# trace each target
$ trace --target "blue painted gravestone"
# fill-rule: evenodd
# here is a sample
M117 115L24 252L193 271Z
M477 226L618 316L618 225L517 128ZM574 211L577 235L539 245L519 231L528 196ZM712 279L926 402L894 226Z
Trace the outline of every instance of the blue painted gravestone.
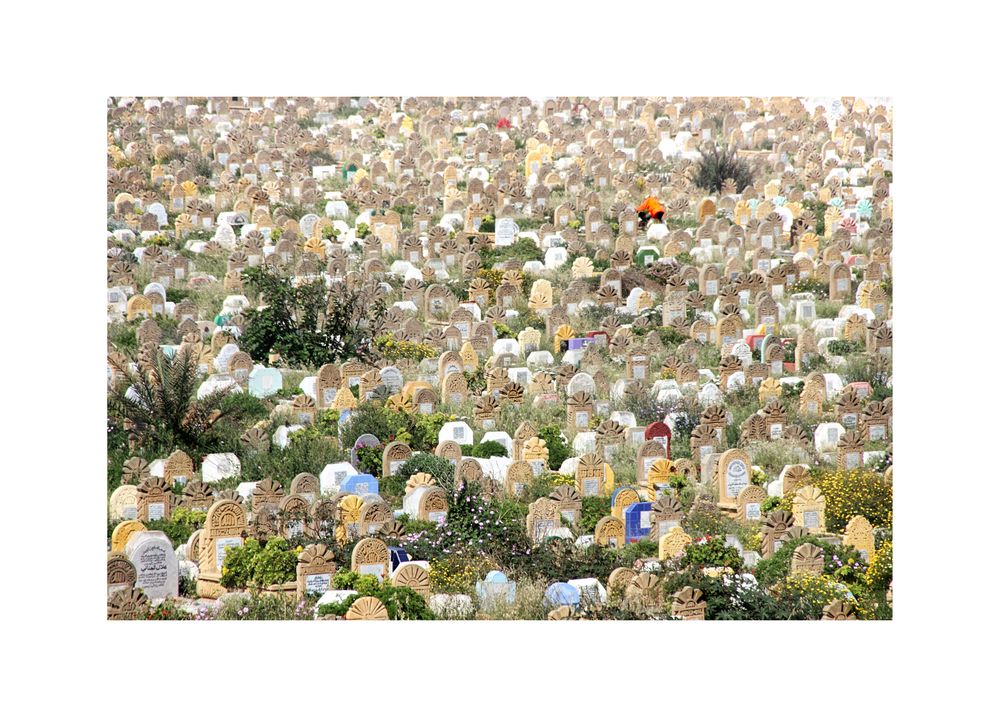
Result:
M509 581L506 575L500 571L495 570L488 572L484 580L477 581L476 588L477 597L485 604L496 601L503 600L508 603L513 603L516 595L516 583Z
M565 605L575 607L579 606L580 600L580 591L575 587L567 583L561 582L556 582L547 587L544 594L545 600L548 604L554 607Z
M399 565L405 562L410 562L410 557L401 547L389 547L390 563L390 573L396 570Z
M648 502L640 502L627 506L623 512L623 516L625 524L625 538L627 543L633 543L648 537L651 527L652 507L652 503Z
M629 485L625 485L619 486L613 491L611 498L611 504L614 505L616 501L619 494L624 490L628 489L632 490L636 490L636 487Z
M256 366L251 370L248 380L248 390L251 395L259 398L263 398L274 394L281 390L283 386L283 381L282 376L279 370L271 367Z
M378 481L373 475L364 473L347 476L339 487L341 491L357 495L375 494L379 494L379 486Z
M343 485L345 480L350 476L358 474L356 470L349 462L339 462L326 465L319 475L322 492L331 492L344 490Z

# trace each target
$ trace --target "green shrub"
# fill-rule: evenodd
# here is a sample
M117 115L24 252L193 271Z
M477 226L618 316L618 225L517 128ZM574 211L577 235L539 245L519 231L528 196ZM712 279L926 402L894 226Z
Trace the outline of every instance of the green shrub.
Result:
M614 549L593 543L585 547L576 546L572 539L548 538L539 545L533 547L529 554L513 556L506 570L508 576L519 581L523 579L542 580L549 582L569 580L583 576L594 577L606 584L611 571L618 567L632 567L637 554L648 551L648 545L627 549Z
M439 485L449 492L453 489L454 481L455 466L447 459L428 453L418 453L406 461L399 469L391 482L404 486L412 475L423 472L432 476Z
M344 616L352 604L361 597L372 596L380 600L387 610L390 620L433 620L434 616L423 597L410 588L404 587L395 587L388 584L380 584L375 576L361 575L352 571L341 570L335 574L332 583L333 589L342 590L356 590L357 594L336 603L327 603L320 606L317 611L319 616L333 615Z
M828 353L834 356L846 356L851 354L864 352L865 348L861 343L857 342L837 339L828 343L827 348Z
M860 554L855 549L845 545L836 546L816 536L807 535L785 541L779 550L769 557L759 561L752 571L761 585L767 587L777 584L786 578L790 573L792 556L796 548L805 543L815 545L823 550L824 558L824 568L823 573L845 583L856 584L860 582L864 573L864 569Z
M714 566L732 568L735 572L743 567L743 560L741 555L735 547L726 544L725 539L719 535L706 539L700 539L685 546L685 552L681 557L680 566L685 567L690 566L703 567Z
M544 441L549 452L548 457L548 465L550 470L557 471L565 460L572 455L572 449L566 440L562 435L559 427L555 425L549 425L541 427L537 432L538 437Z
M766 515L776 509L781 504L781 498L777 496L768 496L761 505L761 512Z
M578 526L582 534L589 534L593 532L598 521L606 515L610 515L611 503L610 497L594 496L583 496L582 503L581 517Z
M376 401L368 401L359 405L357 409L353 410L349 419L339 427L340 444L349 450L362 434L373 434L384 444L390 442L410 428L410 418L407 414L393 410Z
M438 444L438 438L441 429L445 423L456 418L455 416L436 412L431 414L418 413L412 416L412 424L409 429L412 437L410 445L416 451L433 451Z
M492 457L507 457L508 455L506 447L498 441L488 440L475 445L470 453L474 457L486 459Z
M699 567L689 567L684 570L667 575L664 579L663 588L666 608L668 612L672 595L687 586L703 591L702 597L706 604L705 616L707 620L765 620L786 619L778 602L751 577L743 575L712 577L705 575Z
M300 473L306 472L318 475L326 465L344 460L347 456L328 438L305 429L291 434L292 439L287 447L283 449L271 447L268 451L248 453L240 446L236 451L241 457L241 475L215 485L221 489L234 488L241 481L257 481L267 478L272 478L280 482L286 491L290 489L291 480Z
M489 268L499 263L512 259L522 264L533 260L542 261L544 254L531 238L525 237L517 240L507 247L489 247L480 249L479 253L483 266Z
M112 345L127 356L133 356L138 349L138 340L136 334L136 327L123 322L120 322L109 325L107 338Z
M380 445L372 447L361 447L357 449L358 465L359 472L370 474L379 478L382 476L383 462L382 458L384 447Z
M164 532L175 548L187 542L193 532L203 526L207 513L203 511L196 511L181 507L176 507L171 511L170 520L162 519L147 522L147 530Z
M282 538L271 538L263 548L256 539L251 538L246 540L243 546L233 547L227 550L223 564L221 582L222 586L231 589L240 589L248 587L256 587L261 588L296 580L297 552L289 549L287 541Z

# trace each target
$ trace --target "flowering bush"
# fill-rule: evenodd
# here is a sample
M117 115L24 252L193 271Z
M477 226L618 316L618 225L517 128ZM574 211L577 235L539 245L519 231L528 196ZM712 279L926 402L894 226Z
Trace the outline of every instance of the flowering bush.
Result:
M828 575L814 575L806 573L797 573L786 578L774 591L776 598L786 612L789 619L821 619L823 608L835 599L857 605L857 601L847 588Z
M827 471L815 469L806 482L818 486L826 499L825 513L827 530L831 532L842 532L850 519L856 515L863 515L875 526L891 526L892 484L885 481L884 476L869 469L856 469L848 471L844 470Z
M780 549L771 556L758 562L753 571L758 581L765 586L777 584L789 575L794 551L799 546L806 543L815 545L823 550L824 562L824 574L837 578L838 581L850 584L856 584L864 573L865 567L857 550L845 545L835 546L815 536L805 535L784 542Z
M684 570L665 575L663 582L664 608L669 614L672 595L685 586L689 586L701 590L706 604L705 618L710 620L782 619L783 616L775 599L759 585L752 575L740 573L734 575L722 574L714 577L707 575L699 567L690 567Z
M375 339L375 349L380 353L382 357L390 361L406 360L419 361L436 356L434 348L427 344L412 342L395 338L390 334L383 334Z
M722 514L717 505L713 502L705 500L698 500L681 522L681 527L690 535L721 535L726 533L726 519Z
M575 478L573 475L560 473L552 473L548 476L554 486L565 485L575 485Z
M282 595L251 593L251 594L223 598L215 611L199 609L194 619L199 620L313 620L313 613L308 601L302 600L297 602L292 598Z
M453 594L458 593L469 594L474 590L475 582L484 576L482 559L477 556L459 553L445 556L430 563L430 574L431 588L433 592Z
M893 577L892 552L892 541L885 541L874 553L864 579L865 584L875 590L883 591L887 589Z
M454 555L487 557L497 563L531 553L530 544L527 539L523 520L484 499L477 484L462 483L448 497L449 508L446 524L427 530L423 530L405 535L400 541L400 547L418 559L435 560Z
M382 470L382 456L384 447L380 445L369 447L362 446L357 449L358 463L359 470L363 473L367 473L381 478Z
M146 620L189 620L193 619L192 614L187 611L174 601L168 598L155 607L150 608L149 612L140 618Z
M503 280L503 271L498 269L488 268L479 268L476 273L476 277L484 279L489 285L492 291L499 287ZM506 338L501 335L500 327L502 327L507 330L510 338L517 338L504 324L496 324L498 338Z

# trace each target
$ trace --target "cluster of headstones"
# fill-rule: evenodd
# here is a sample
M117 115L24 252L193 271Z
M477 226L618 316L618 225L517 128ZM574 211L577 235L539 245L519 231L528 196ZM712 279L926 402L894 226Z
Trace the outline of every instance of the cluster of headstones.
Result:
M891 304L880 282L891 274L891 112L854 99L818 105L787 98L561 100L491 99L211 99L201 102L173 99L115 102L109 109L109 179L108 321L135 321L141 350L135 363L109 348L109 382L145 367L152 352L194 351L205 379L197 394L233 389L266 398L282 389L286 371L254 362L238 343L251 300L243 294L242 270L259 265L282 267L299 278L366 284L389 299L385 333L435 348L437 358L371 366L353 360L324 366L301 382L302 393L275 409L290 412L293 421L271 435L254 426L243 437L247 450L287 446L290 433L315 420L317 411L335 409L342 418L380 392L399 409L428 413L473 402L472 415L443 426L435 453L454 462L460 478L479 481L488 495L516 495L547 467L548 450L531 423L523 422L512 436L496 429L500 414L524 404L564 404L574 454L558 470L575 481L531 505L526 529L536 540L567 533L583 496L612 496L612 511L587 538L612 547L653 535L665 557L681 542L669 479L679 475L718 487L720 506L746 520L770 520L758 509L767 495L785 495L800 466L790 466L764 489L749 483L750 458L726 442L725 393L751 383L766 406L740 425L740 442L787 439L799 442L816 460L856 468L874 456L865 445L889 437L892 400L872 401L867 383L845 384L837 373L807 372L811 357L822 354L834 368L844 361L826 350L836 338L859 342L874 360L891 361ZM355 461L322 467L285 495L275 480L241 485L233 495L215 494L210 483L240 472L235 454L206 456L197 482L193 467L174 454L160 466L135 459L112 501L112 513L127 521L155 521L178 504L207 510L227 500L239 504L249 533L298 535L333 526L344 540L373 535L393 523L393 510L378 496L378 480L396 472L413 450L395 442L384 447L382 477L361 474ZM691 436L692 459L671 460L672 416L641 426L629 411L611 411L613 402L647 392L663 402L694 395L705 410ZM755 167L754 184L706 194L691 183L691 163L706 142L732 145ZM447 498L439 487L411 479L402 512L425 519L446 520ZM182 240L198 229L213 236L186 242L191 253L225 257L225 276L198 274L186 256L148 241L165 234ZM662 199L670 218L694 220L693 230L641 227L633 206L650 193ZM213 322L189 299L167 302L170 286L196 290L221 280L227 295ZM542 251L543 261L485 266L480 252L527 239ZM828 283L830 299L844 303L837 319L818 319L813 294L785 292L804 278ZM637 445L636 481L618 486L608 461L626 442ZM797 413L818 420L811 433L788 422L781 396L785 384L802 384ZM804 530L823 530L821 496L796 494ZM497 338L496 327L529 310L544 319L544 329L526 328L514 338ZM482 459L462 456L477 436L504 444L509 457ZM210 569L224 553L208 553L199 536L181 559ZM637 333L662 323L687 337L676 349L664 349L656 332ZM588 305L613 309L599 326L573 330ZM163 345L156 315L175 318L181 345ZM696 364L704 345L717 346L722 358L716 370ZM487 381L482 395L471 395L465 374L483 367ZM284 213L292 202L315 208L296 221ZM457 269L466 287L463 301L447 285ZM824 232L806 202L825 203ZM836 422L818 422L830 401L836 402ZM181 497L169 494L175 480L191 480ZM498 286L479 275L483 269L500 269ZM669 174L642 170L670 158ZM322 185L334 176L347 189L325 192ZM152 281L139 291L140 267L147 267ZM613 382L607 359L624 368ZM795 340L794 360L786 361L785 344ZM569 284L552 280L569 265ZM308 158L318 153L333 161L318 165ZM354 447L380 445L371 435ZM396 209L414 207L409 221ZM521 232L518 220L538 228ZM684 252L695 265L675 261Z

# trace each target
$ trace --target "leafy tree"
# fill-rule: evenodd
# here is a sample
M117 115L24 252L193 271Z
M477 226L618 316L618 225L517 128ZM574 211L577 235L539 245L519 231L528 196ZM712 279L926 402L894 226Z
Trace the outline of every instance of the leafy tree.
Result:
M341 363L351 357L371 364L376 357L375 336L380 334L385 314L385 302L371 284L352 288L344 282L334 282L329 288L319 279L294 286L290 278L282 276L270 267L251 267L243 273L249 288L261 296L265 307L248 315L240 344L255 360L265 361L271 353L278 353L292 366L317 366L327 363Z

